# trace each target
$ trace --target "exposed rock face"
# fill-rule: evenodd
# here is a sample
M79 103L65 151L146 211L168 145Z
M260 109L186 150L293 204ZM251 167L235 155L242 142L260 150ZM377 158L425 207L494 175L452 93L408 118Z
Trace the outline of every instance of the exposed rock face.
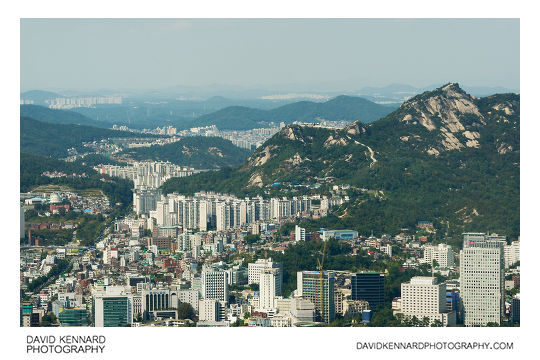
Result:
M249 162L251 166L261 166L265 164L272 156L271 153L272 147L268 146L266 146L262 151L255 154L251 157L250 156Z
M514 113L514 112L510 107L505 104L498 104L492 107L492 109L499 111L505 111L503 112L507 115L513 115Z
M435 91L415 97L402 105L402 109L407 113L401 118L401 122L408 126L419 124L430 132L439 131L439 143L425 148L426 153L437 157L443 151L459 150L466 147L477 148L481 146L479 141L480 133L470 125L472 119L478 124L485 125L485 118L479 109L474 98L467 94L456 83L451 83ZM404 142L410 141L411 136L401 136L400 140ZM493 108L508 113L512 110L505 111L506 106Z
M510 145L504 144L506 143L502 143L498 146L497 150L499 154L504 154L513 150L513 147Z
M480 134L478 132L474 131L473 132L469 131L464 131L463 134L466 138L470 140L474 140L480 138Z
M436 90L419 95L406 102L397 110L380 121L366 125L356 121L342 129L316 129L294 125L288 125L255 152L244 165L242 170L250 173L246 186L263 188L265 185L281 179L294 177L305 179L324 176L347 176L347 167L356 168L366 167L375 169L380 166L387 166L387 160L397 153L401 156L414 156L422 152L433 157L444 157L445 153L478 149L482 151L493 151L501 155L519 152L519 97L515 94L505 94L476 99L467 94L456 84L449 84Z
M348 144L348 143L344 138L340 137L334 138L333 134L332 136L331 134L327 139L324 144L325 147L336 145L344 146Z
M248 187L257 187L262 188L263 186L263 181L261 175L258 173L256 172L251 175L251 176L248 183Z
M219 157L223 158L224 156L220 149L219 149L216 147L210 147L209 149L208 147L208 152Z
M308 158L304 158L303 160L299 153L296 153L293 157L286 160L284 161L293 165L299 165L306 161L312 161Z
M444 146L445 150L454 150L459 149L464 147L464 145L460 143L460 141L456 138L454 134L447 129L445 128L441 128L441 133L443 138L442 141L442 145Z
M295 128L297 131L298 127L296 126L297 127L291 126L287 126L278 133L278 135L282 136L290 140L295 141L305 142L303 138L298 134L296 133Z
M347 134L352 135L358 135L362 134L366 132L366 129L362 126L360 126L358 121L355 121L355 122L345 128Z

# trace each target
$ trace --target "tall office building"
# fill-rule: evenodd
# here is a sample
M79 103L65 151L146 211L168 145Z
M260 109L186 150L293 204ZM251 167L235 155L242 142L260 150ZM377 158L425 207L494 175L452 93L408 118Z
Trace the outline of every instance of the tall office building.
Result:
M274 268L278 269L278 272L276 282L276 296L280 296L283 280L283 266L281 263L273 262L271 258L267 259L259 259L254 263L248 263L248 284L260 284L260 276L262 271L266 269L270 269Z
M279 269L275 268L268 269L261 270L260 278L259 309L262 311L267 311L271 310L276 309L276 289L280 287L279 280Z
M212 299L221 301L228 304L228 284L227 273L223 271L204 271L201 276L201 282L202 298L207 299Z
M322 277L320 271L303 271L297 273L297 296L300 296L310 301L315 305L315 309L320 319L326 323L331 323L335 318L335 302L334 292L335 274L331 272L323 272Z
M468 233L464 235L463 249L460 253L460 277L461 295L463 307L464 325L469 326L482 326L488 323L501 323L504 310L504 242L497 239L493 239L479 233Z
M351 276L351 300L367 300L372 310L384 303L384 291L385 279L384 275L377 272L359 272Z

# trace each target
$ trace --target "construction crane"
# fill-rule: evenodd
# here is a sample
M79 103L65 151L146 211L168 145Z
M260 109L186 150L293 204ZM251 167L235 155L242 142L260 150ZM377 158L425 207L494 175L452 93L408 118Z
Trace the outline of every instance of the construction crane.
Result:
M320 259L317 259L317 266L320 273L320 308L321 316L324 322L324 302L323 281L323 270L324 260L326 249L326 241L323 241L323 245L322 254Z

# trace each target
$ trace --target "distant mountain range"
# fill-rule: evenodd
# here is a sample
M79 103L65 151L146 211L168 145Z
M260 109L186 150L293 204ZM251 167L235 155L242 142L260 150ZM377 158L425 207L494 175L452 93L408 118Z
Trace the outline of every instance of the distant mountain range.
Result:
M35 105L20 105L20 116L34 119L43 122L55 124L71 124L91 126L108 129L112 127L110 123L95 120L74 111L50 109L47 107Z
M335 119L335 115L344 115L349 119L370 122L387 114L384 108L378 109L365 103L349 101L345 105L349 107L343 112L339 109L332 110L332 104L343 95L356 99L360 97L380 105L390 106L394 109L414 95L438 87L434 86L419 88L404 84L392 84L382 87L363 87L358 90L343 92L312 90L305 86L300 87L289 85L290 90L286 91L279 87L272 89L253 89L235 86L218 85L210 87L178 86L163 90L131 92L124 90L118 92L102 91L101 95L122 94L123 104L98 105L94 107L73 108L70 112L83 114L95 122L74 118L68 122L110 128L112 124L125 125L137 129L172 126L182 130L214 123L220 128L230 130L241 130L264 126L273 121L289 123L296 121L312 121L317 118ZM34 105L47 106L45 100L61 97L82 95L84 93L64 91L60 94L48 91L33 90L21 93L21 100L32 101ZM464 89L473 96L481 97L499 93L519 92L519 90L500 87L491 87L465 86ZM35 109L25 108L26 113L21 114L48 122L56 122L49 117L40 117ZM325 87L320 84L317 89ZM328 105L320 105L326 101ZM286 105L291 106L279 109Z
M222 130L245 130L263 127L268 127L271 122L278 124L282 122L287 124L295 122L317 122L323 120L333 121L342 120L351 122L358 120L368 123L378 119L390 113L395 107L376 104L363 98L342 95L325 102L301 101L287 104L271 109L264 109L241 106L228 106L216 111L194 118L188 118L174 115L173 109L184 114L189 111L190 106L203 106L199 103L190 105L177 102L162 104L145 104L133 106L121 105L111 105L94 108L76 108L71 111L65 110L55 110L35 105L21 105L21 116L26 116L42 121L51 123L88 125L105 128L111 128L112 124L127 125L133 128L151 128L168 125L183 129L202 126L215 125ZM235 102L232 100L219 97L215 97L205 102L205 106L217 108ZM257 104L264 102L268 104L282 104L286 101L254 100L243 102Z
M243 130L266 126L271 122L278 124L281 122L288 124L295 122L319 122L323 120L330 121L360 121L363 123L370 123L390 113L395 108L387 106L380 105L359 97L354 97L342 95L325 102L320 102L302 101L289 104L270 110L262 110L238 106L228 107L213 113L201 116L197 120L198 126L216 125L219 129L230 130Z
M309 228L352 228L367 234L371 231L396 233L403 227L414 228L418 220L433 220L440 237L446 235L458 240L462 231L494 231L516 238L519 234L519 192L520 144L519 140L520 96L515 94L503 94L480 98L471 97L456 84L451 83L431 91L412 97L399 108L381 119L368 124L358 120L341 130L291 125L284 128L261 146L239 167L208 172L191 177L170 180L162 186L166 193L174 191L189 193L201 190L209 190L234 193L240 196L251 194L270 194L276 183L314 183L317 178L334 177L336 184L350 184L351 202L327 217L302 223ZM291 194L301 190L292 187Z

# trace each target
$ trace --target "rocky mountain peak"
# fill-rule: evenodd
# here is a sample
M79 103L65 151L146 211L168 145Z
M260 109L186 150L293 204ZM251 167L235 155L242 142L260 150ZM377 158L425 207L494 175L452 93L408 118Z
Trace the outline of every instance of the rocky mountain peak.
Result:
M480 145L478 141L479 137L478 126L485 125L484 116L471 96L461 89L457 83L449 83L435 90L426 92L407 101L400 107L400 120L404 125L412 127L420 126L437 135L438 141L425 151L430 154L436 156L443 151L463 149L467 147L478 148Z

